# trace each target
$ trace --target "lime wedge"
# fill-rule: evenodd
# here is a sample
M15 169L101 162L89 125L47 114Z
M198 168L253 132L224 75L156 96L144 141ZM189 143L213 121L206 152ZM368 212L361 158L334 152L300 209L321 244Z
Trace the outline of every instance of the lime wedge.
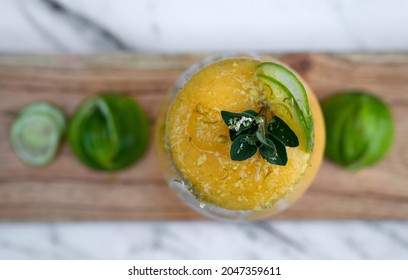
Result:
M142 157L148 148L149 140L149 125L148 118L140 105L133 99L126 94L109 92L97 95L85 101L78 108L72 117L69 125L68 134L68 139L74 153L81 162L92 168L103 171L111 171L120 170L130 166Z
M306 151L310 151L313 146L313 120L309 106L306 90L295 74L283 66L275 63L265 62L257 66L257 76L261 82L269 88L270 88L271 92L267 98L271 103L273 113L277 115L288 124L298 137L301 145L305 148Z

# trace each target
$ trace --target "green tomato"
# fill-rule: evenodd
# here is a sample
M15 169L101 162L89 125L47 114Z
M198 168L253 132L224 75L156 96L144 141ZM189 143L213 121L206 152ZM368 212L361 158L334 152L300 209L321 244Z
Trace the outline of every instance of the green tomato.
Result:
M128 167L141 158L147 149L149 141L149 123L146 115L140 106L131 98L123 94L105 93L94 97L87 100L81 104L72 117L69 128L68 136L71 147L76 156L86 165L92 168L100 170L118 170Z
M394 125L391 112L388 106L378 98L368 93L362 92L347 92L331 96L321 103L326 125L326 133L327 137L325 154L327 158L338 164L346 167L351 170L357 170L374 164L384 158L392 146L394 135Z

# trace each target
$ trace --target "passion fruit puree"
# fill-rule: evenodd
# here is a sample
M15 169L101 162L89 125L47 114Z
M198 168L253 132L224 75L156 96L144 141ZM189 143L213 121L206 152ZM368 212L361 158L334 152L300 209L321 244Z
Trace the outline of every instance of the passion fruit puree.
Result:
M302 177L308 165L310 158L310 153L306 153L302 147L292 148L287 147L288 161L287 166L279 166L268 163L258 153L250 159L240 162L231 160L230 155L231 142L229 138L229 131L221 117L221 110L240 112L250 109L259 112L262 105L259 99L261 88L254 74L259 61L248 59L228 59L210 65L202 69L191 78L178 93L169 110L167 117L166 127L171 154L177 167L181 172L192 184L193 191L201 200L212 203L223 208L234 210L258 210L269 207L278 200L292 192L296 184ZM284 120L289 126L293 126L290 119Z

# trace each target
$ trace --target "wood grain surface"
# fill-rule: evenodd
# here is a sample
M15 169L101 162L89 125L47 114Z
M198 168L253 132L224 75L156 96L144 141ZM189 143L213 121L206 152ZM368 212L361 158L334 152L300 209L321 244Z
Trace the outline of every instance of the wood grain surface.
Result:
M0 221L99 220L188 220L204 219L179 201L174 194L166 185L159 170L152 144L146 156L134 167L119 173L97 173L86 168L75 159L65 142L56 161L44 168L36 169L23 165L11 151L8 139L8 128L20 108L33 100L47 100L61 106L69 115L85 97L101 91L126 91L139 101L148 113L152 126L165 95L177 76L187 67L205 56L154 56L121 54L83 56L61 55L0 55ZM393 148L386 160L371 168L352 174L327 162L322 167L313 185L304 196L288 210L278 215L274 219L408 219L408 54L359 54L337 55L315 54L297 54L293 55L274 55L300 72L309 83L320 99L341 90L359 89L374 92L391 105L397 129Z

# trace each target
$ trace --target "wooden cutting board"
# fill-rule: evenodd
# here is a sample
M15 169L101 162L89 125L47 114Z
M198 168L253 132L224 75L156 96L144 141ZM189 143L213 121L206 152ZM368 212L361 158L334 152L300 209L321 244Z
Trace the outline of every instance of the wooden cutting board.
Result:
M152 144L146 156L134 167L119 173L99 173L87 169L75 159L66 143L55 161L45 168L37 169L25 166L11 152L8 136L8 127L22 106L36 100L48 100L60 106L69 114L86 97L101 91L126 91L139 100L147 112L152 126L161 104L169 88L178 75L191 64L205 56L153 56L126 54L112 55L74 56L70 55L0 55L0 221L88 220L188 220L204 219L179 201L174 194L166 185L159 170ZM319 98L323 98L337 91L359 89L374 92L392 106L397 129L394 146L387 159L374 167L352 174L327 162L323 166L313 185L301 199L288 210L274 218L281 219L408 219L408 53L402 54L359 54L337 55L315 54L274 55L301 73L315 91Z

